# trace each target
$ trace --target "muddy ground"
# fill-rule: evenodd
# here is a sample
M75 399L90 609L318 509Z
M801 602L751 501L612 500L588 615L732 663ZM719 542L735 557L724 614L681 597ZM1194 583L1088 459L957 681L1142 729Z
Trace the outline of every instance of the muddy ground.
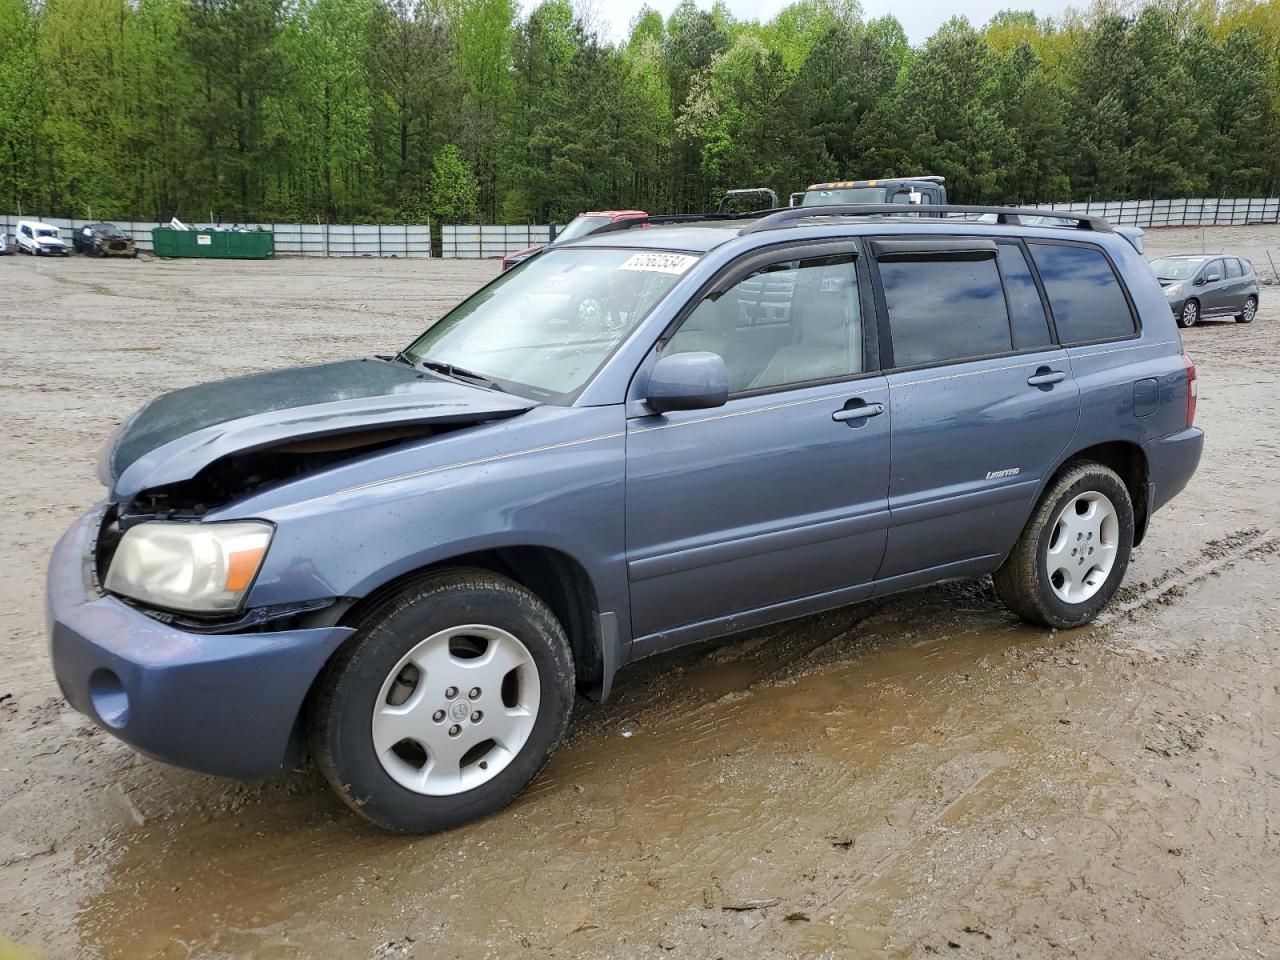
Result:
M496 269L494 263L288 260L261 263L0 259L0 333L7 348L0 388L0 872L0 958L20 943L46 956L123 958L824 957L1280 957L1280 287L1264 289L1261 317L1252 326L1210 321L1184 337L1200 368L1200 423L1209 431L1205 459L1189 490L1156 518L1105 621L1075 633L1029 629L999 607L988 582L944 585L694 648L628 669L603 707L580 701L569 742L515 807L476 826L432 838L388 838L350 816L311 771L252 786L190 774L135 755L60 702L47 662L42 615L42 569L56 536L100 492L93 464L112 427L153 394L211 378L396 348ZM1280 261L1278 227L1153 233L1151 251L1238 249L1269 273L1266 249Z

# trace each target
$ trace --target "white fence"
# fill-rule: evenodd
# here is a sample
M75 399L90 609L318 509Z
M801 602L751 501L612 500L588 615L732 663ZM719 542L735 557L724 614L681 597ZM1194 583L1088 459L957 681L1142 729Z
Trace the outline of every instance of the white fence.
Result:
M546 244L550 238L550 225L513 226L491 225L444 225L441 229L441 256L445 258L495 258L537 244Z
M1146 227L1265 224L1280 223L1280 198L1266 198L1194 198L1080 202L1037 204L1043 208L1102 216L1115 225Z
M1263 224L1280 223L1280 197L1264 198L1194 198L1068 202L1018 205L1103 216L1114 224L1144 227ZM442 256L446 258L492 258L529 246L548 242L550 233L549 225L512 226L490 225L443 225L442 230Z
M1144 227L1268 224L1280 223L1280 197L1261 198L1195 198L1093 201L1035 204L1041 208L1103 216L1114 224ZM277 256L429 258L431 254L431 225L360 225L248 223L239 226L273 230ZM444 225L441 229L441 256L448 258L497 258L532 245L548 243L551 235L551 225ZM157 223L113 220L115 224L133 236L140 250L151 251L151 231ZM93 220L42 218L64 232L64 239L70 240L70 232ZM14 235L19 216L0 213L0 232Z
M431 254L430 225L356 225L243 223L237 225L251 229L263 228L274 232L274 248L277 256L430 258ZM134 238L140 250L150 252L152 248L151 231L158 223L111 220ZM63 239L69 242L73 231L93 221L61 218L39 218L63 232ZM13 236L19 219L37 219L33 217L0 214L0 232ZM226 228L232 224L216 224Z

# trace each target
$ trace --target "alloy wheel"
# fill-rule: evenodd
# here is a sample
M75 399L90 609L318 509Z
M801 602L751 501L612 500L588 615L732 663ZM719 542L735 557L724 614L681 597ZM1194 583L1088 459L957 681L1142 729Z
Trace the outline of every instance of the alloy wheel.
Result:
M374 706L372 720L373 744L384 771L403 787L421 795L444 796L458 794L486 783L508 766L528 740L538 714L540 695L538 669L527 647L512 634L496 627L471 623L441 631L417 643L387 675Z
M1097 491L1087 491L1076 496L1064 506L1054 523L1045 560L1049 584L1059 599L1066 603L1077 604L1087 601L1099 591L1114 567L1118 551L1120 526L1116 508L1109 498Z

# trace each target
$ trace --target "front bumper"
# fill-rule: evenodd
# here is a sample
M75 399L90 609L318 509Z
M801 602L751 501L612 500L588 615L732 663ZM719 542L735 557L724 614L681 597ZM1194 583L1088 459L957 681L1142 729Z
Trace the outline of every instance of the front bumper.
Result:
M1143 447L1148 469L1148 493L1149 513L1153 513L1182 491L1195 473L1201 458L1204 441L1204 432L1198 427L1189 427L1168 436L1149 441Z
M130 244L116 248L111 246L110 242L95 242L94 249L95 254L101 256L114 257L134 257L136 254L136 248L134 244Z
M101 505L81 517L55 546L48 572L47 615L54 672L63 693L71 705L133 748L163 761L206 773L245 778L275 774L301 759L298 721L308 689L328 658L353 630L339 627L260 633L208 635L187 632L161 623L112 596L99 596L89 583L88 563L104 509Z

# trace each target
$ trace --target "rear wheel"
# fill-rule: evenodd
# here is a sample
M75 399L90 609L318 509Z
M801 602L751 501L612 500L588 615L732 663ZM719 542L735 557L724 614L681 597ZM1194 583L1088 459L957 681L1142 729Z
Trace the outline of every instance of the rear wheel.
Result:
M1190 328L1196 325L1200 317L1200 306L1197 300L1187 300L1178 318L1179 327Z
M574 670L569 644L560 623L536 596L513 582L486 570L445 571L410 585L367 617L361 628L325 669L312 702L309 733L313 755L333 789L352 809L386 830L421 833L450 829L489 814L509 804L542 768L566 730L574 692Z
M1068 466L1050 485L1010 555L993 577L997 593L1006 606L1025 619L1047 627L1066 628L1079 626L1094 618L1113 596L1127 569L1134 537L1134 514L1129 492L1115 471L1094 462L1079 462Z
M1245 302L1241 314L1237 315L1235 318L1238 323L1251 323L1256 315L1258 302L1257 297L1250 295Z

